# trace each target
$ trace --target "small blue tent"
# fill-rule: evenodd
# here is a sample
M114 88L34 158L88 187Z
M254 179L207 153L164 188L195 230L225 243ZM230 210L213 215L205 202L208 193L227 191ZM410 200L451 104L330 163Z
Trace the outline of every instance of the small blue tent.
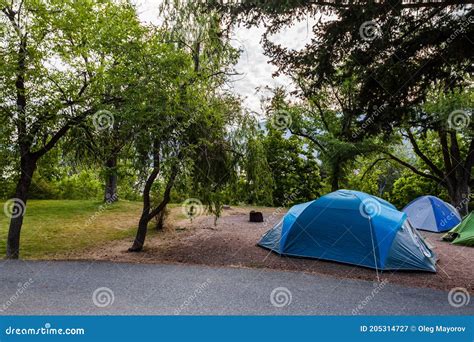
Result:
M316 258L330 260L363 266L380 270L420 270L436 272L435 264L437 259L417 231L412 228L406 219L406 215L398 210L391 204L377 197L360 192L347 190L338 190L313 201L293 206L279 223L265 234L258 244L282 255Z
M407 216L412 226L417 229L435 232L444 232L450 230L461 222L461 217L457 210L453 206L434 196L422 196L412 201L406 206L402 210Z

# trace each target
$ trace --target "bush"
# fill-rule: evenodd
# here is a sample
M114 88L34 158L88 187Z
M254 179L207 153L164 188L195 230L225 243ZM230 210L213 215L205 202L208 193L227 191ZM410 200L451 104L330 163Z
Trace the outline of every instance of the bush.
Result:
M37 172L33 177L29 195L30 198L35 199L58 199L60 196L60 189L58 186L58 184L53 181L50 181L42 176L40 172Z
M80 173L69 176L63 178L57 182L57 186L59 190L59 198L64 199L99 199L103 194L103 183L97 175L90 171L83 170Z
M393 188L389 195L389 201L398 208L401 209L416 198L425 195L434 195L448 202L449 202L449 198L445 190L439 186L433 181L417 175L413 175L410 171L405 171L402 176L395 181Z

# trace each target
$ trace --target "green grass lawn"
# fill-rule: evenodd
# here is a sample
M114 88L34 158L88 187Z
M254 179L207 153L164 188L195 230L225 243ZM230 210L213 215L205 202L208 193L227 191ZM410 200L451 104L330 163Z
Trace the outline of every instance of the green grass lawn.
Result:
M108 241L129 237L133 237L136 231L136 227L142 206L140 202L121 201L111 205L105 205L100 201L80 200L28 200L21 236L21 244L20 257L29 259L44 258L55 256L59 257L73 251L77 251L85 248L97 246ZM5 255L9 219L3 212L3 202L0 202L0 258Z

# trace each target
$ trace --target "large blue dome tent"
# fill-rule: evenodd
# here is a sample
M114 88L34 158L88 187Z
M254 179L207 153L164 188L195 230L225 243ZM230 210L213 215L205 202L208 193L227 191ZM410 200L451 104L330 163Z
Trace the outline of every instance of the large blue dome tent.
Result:
M401 210L408 215L407 216L412 226L417 229L435 232L444 232L451 229L460 223L462 219L458 211L453 206L434 196L428 196L419 197L408 204Z
M436 257L416 230L412 228L406 218L406 214L399 211L391 204L377 197L362 192L347 190L339 190L321 197L316 200L293 206L279 223L265 234L259 242L260 246L271 250L281 255L316 258L341 262L382 270L419 270L435 272Z

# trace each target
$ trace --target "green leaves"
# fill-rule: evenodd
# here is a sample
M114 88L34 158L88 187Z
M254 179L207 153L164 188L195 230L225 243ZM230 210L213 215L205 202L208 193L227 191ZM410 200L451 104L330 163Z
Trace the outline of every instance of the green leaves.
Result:
M31 141L31 151L41 150L53 137L55 133L75 118L74 125L85 119L81 114L111 99L105 96L114 79L108 76L126 70L121 66L126 63L125 55L132 51L131 46L141 40L142 29L133 8L127 4L110 1L90 1L27 0L13 2L5 7L0 19L7 25L0 38L1 45L6 47L3 53L5 62L0 65L0 74L2 78L0 94L6 99L3 110L12 119L20 115L15 105L18 89L18 76L24 80L26 127L22 134L30 135L26 141ZM17 66L24 54L24 62L21 68ZM25 47L23 55L20 47L23 41Z

